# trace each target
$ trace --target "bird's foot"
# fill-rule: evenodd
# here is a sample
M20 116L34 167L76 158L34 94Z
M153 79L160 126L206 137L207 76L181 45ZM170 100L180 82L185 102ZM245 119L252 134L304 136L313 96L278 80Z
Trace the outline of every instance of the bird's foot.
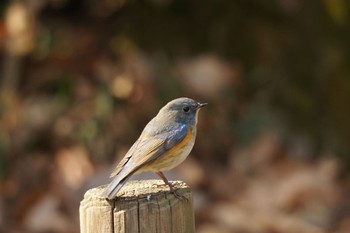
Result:
M182 201L184 201L188 202L189 200L188 198L181 194L182 193L176 192L178 191L171 188L170 191L176 198Z
M182 200L188 201L188 198L187 198L183 195L179 193L177 189L174 188L173 184L177 182L168 182L170 183L165 184L167 183L161 184L154 184L151 186L159 188L166 186L170 187L169 188L169 190L177 199Z

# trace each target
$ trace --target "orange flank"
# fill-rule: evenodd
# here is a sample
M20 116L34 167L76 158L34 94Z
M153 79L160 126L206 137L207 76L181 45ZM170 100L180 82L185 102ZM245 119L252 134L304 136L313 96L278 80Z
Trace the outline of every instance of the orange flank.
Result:
M194 140L192 144L190 141L192 137L195 137L195 132L193 132L193 127L189 127L186 135L179 143L166 153L148 165L148 169L158 171L158 170L163 171L169 170L175 167L185 160L193 146L194 142Z
M169 158L178 155L179 151L185 146L186 146L189 141L194 135L192 135L192 127L188 127L188 129L185 137L179 143L166 153L163 157L167 157Z

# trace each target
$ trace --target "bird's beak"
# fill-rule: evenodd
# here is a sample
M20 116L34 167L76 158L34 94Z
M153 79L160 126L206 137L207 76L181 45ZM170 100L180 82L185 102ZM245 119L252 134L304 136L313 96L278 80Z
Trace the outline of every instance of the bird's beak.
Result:
M207 103L198 103L198 105L197 109L199 109L209 104Z

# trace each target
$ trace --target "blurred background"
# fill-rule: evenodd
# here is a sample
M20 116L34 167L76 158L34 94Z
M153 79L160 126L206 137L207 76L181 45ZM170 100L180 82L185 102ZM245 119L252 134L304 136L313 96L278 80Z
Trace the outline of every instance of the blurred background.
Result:
M345 0L325 0L317 1L283 0L262 1L256 0L218 1L152 0L141 1L129 0L1 0L0 8L0 232L18 232L79 233L79 204L86 190L109 182L109 175L114 165L121 159L149 121L165 103L177 97L186 96L210 104L200 112L197 141L189 158L180 166L167 174L168 178L185 180L192 188L195 196L196 228L198 233L230 232L249 233L346 233L350 232L350 122L350 2ZM142 177L158 178L146 172Z

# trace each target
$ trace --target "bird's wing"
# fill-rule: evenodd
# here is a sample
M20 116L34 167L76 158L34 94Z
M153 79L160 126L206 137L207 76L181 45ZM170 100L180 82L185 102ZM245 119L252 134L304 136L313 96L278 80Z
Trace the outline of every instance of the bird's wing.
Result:
M184 139L186 135L189 127L185 124L177 124L176 126L163 129L163 131L156 133L147 133L147 129L134 144L127 153L117 166L113 173L112 172L111 177L119 175L124 176L134 172L144 165L156 159L160 156L164 154Z

